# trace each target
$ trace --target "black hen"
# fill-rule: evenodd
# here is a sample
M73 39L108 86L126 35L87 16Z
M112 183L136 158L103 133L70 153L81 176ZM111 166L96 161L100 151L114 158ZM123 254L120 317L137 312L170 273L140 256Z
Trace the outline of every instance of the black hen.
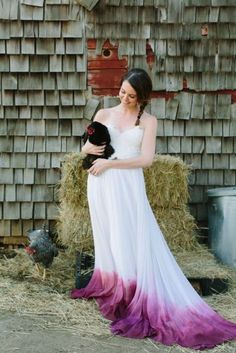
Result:
M106 145L104 151L102 155L98 155L88 154L86 156L83 160L82 165L84 169L89 169L92 165L93 161L94 161L98 158L103 158L108 159L114 152L114 150L110 143L111 141L110 135L107 127L103 124L97 121L93 121L87 128L83 136L83 140L84 144L87 140L93 144L99 146Z
M40 268L39 264L40 264L44 267L43 274L43 281L46 277L46 268L50 267L53 261L54 257L58 255L58 250L54 243L52 241L48 230L44 228L33 230L28 231L28 237L30 241L30 244L25 249L26 252L34 263L35 264L38 271L40 274Z

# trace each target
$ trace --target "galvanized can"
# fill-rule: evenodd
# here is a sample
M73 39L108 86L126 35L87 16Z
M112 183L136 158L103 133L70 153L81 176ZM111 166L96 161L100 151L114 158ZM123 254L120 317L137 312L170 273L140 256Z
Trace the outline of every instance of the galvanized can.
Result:
M223 263L236 268L236 187L228 187L226 188L219 188L211 189L207 191L208 199L208 224L209 232L208 236L209 242L209 246L218 259L222 261Z

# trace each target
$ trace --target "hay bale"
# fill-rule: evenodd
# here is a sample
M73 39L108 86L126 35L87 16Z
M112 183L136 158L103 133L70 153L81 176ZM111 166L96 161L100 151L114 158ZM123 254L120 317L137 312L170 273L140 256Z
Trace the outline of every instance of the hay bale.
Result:
M179 158L167 155L165 156L156 155L152 166L144 170L147 193L151 206L170 247L173 249L178 248L189 249L193 249L197 243L195 231L196 227L194 219L188 211L186 204L189 198L188 189L188 176L191 169ZM59 210L59 220L57 224L58 237L60 242L67 247L82 251L92 252L93 248L93 241L86 192L87 171L83 171L82 164L83 155L80 153L72 153L66 156L62 166L62 178L59 184L58 193L60 205Z
M144 174L148 198L150 202L152 209L155 210L158 208L180 208L186 205L188 201L189 197L188 188L188 176L190 172L190 167L182 161L179 157L175 157L168 155L155 155L153 163L151 167L144 169Z

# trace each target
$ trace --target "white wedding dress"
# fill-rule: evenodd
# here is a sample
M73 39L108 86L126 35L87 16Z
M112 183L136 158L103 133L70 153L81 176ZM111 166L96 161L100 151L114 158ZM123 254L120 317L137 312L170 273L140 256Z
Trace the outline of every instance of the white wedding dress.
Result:
M146 194L142 168L131 169L109 169L99 176L88 175L88 197L93 231L95 250L95 268L92 278L85 289L73 289L71 293L72 298L96 298L102 313L105 317L111 320L111 329L113 333L132 338L141 338L148 337L167 345L177 344L196 349L210 348L227 340L236 339L236 324L224 319L206 304L193 288L186 278L173 257L162 234L151 209ZM111 136L111 143L115 150L112 158L123 159L139 155L143 134L143 128L136 126L122 132L111 125L107 125Z

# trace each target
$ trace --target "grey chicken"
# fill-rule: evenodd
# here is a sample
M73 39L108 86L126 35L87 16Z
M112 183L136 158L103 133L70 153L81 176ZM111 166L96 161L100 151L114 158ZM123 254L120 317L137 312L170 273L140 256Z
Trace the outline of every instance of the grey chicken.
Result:
M42 265L44 269L43 270L43 281L46 277L46 269L51 266L53 261L54 257L58 255L58 250L55 244L53 243L48 230L44 227L36 230L30 230L27 235L30 242L29 246L25 247L26 254L27 253L35 265L38 272L40 273L40 265Z

